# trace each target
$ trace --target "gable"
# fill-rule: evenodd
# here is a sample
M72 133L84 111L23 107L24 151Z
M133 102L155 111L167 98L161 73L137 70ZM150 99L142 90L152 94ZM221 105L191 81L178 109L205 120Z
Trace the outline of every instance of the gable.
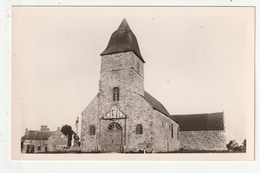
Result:
M63 135L64 135L65 139L66 138L68 137L60 130L55 131L52 135L51 135L48 137L60 135L58 136Z

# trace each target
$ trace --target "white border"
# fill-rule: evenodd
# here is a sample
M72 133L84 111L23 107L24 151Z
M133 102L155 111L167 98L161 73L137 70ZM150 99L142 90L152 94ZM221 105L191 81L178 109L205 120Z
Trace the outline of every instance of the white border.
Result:
M10 2L4 0L0 2L0 6L2 7L0 19L1 23L0 34L0 58L0 78L1 82L0 89L0 156L0 172L74 172L78 171L91 172L113 172L117 171L132 172L174 172L200 172L234 172L238 173L251 172L258 172L259 165L259 153L258 155L259 138L256 138L255 143L255 162L204 162L146 162L117 162L113 161L107 162L89 162L77 161L73 162L69 161L42 161L38 162L28 161L11 161L10 154L10 113L10 90L11 86L10 79L10 54L11 50L10 41L11 30L10 26L11 22L11 12L10 10L12 5L64 5L68 6L73 5L118 5L122 6L127 5L133 6L137 5L148 6L154 5L161 6L239 6L256 6L256 19L259 19L260 15L258 9L260 6L258 0L232 0L232 2L227 0L211 1L212 2L204 1L186 1L186 3L179 1L172 3L169 1L127 1L124 3L119 3L116 1L112 1L106 2L103 0L88 2L88 4L78 0L57 2L46 0L39 0L35 2L28 0L22 2L17 0ZM259 101L259 96L257 88L259 88L259 83L257 79L259 72L259 62L260 57L258 49L259 45L259 36L256 32L256 49L255 62L256 66L255 75L256 82L255 86L257 95L256 96L255 105L258 105ZM258 129L259 121L257 117L259 113L259 107L256 106L255 113L255 136L258 137L259 127ZM259 21L256 24L256 31L259 31Z

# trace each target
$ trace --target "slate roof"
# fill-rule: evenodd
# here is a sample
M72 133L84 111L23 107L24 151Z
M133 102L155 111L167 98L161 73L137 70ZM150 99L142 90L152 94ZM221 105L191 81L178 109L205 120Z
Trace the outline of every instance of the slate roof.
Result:
M102 55L106 55L111 54L124 52L133 51L140 60L144 63L145 63L140 51L137 40L134 34L130 28L126 20L124 18L119 27L112 35L106 48L101 54Z
M224 113L222 112L215 112L217 113L212 113L196 114L178 115L171 115L171 117L175 119L179 124L180 130L183 131L199 131L218 130L224 130Z
M24 140L46 140L54 133L56 132L54 131L49 131L45 132L47 131L41 132L43 131L36 131L30 130L26 132L24 136Z
M169 113L163 105L164 104L162 104L156 99L147 92L145 90L144 94L144 98L153 108L154 109L160 112L170 118L175 121L175 120Z

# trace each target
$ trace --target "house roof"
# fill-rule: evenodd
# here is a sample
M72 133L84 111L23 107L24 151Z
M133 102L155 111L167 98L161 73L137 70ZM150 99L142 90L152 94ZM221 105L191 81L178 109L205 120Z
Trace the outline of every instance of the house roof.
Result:
M153 108L154 109L160 112L170 118L175 121L175 120L169 113L163 105L164 104L162 104L156 99L147 92L145 90L144 94L144 98Z
M197 131L216 130L224 130L224 113L222 112L215 112L217 113L212 113L196 114L178 115L171 115L171 117L175 119L179 124L181 132L182 131Z
M54 133L56 132L54 131L43 131L45 132L41 131L36 131L30 130L26 132L24 136L24 140L46 140Z
M140 60L144 63L145 63L144 59L142 57L138 44L137 40L134 34L130 28L126 20L124 18L119 27L112 35L106 48L101 54L102 55L106 55L111 54L124 52L133 51Z

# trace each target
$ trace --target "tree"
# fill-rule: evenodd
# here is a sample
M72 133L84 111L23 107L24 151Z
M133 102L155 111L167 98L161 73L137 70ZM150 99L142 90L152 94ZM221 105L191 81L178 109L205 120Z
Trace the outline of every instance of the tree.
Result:
M232 152L236 151L238 147L238 143L234 140L231 140L226 146L228 150L228 151Z
M21 152L23 150L24 144L24 136L22 136L21 139Z
M231 140L226 146L227 147L229 152L244 152L246 147L246 140L244 140L242 144L244 144L239 146L237 142L235 140Z
M66 124L67 125L63 125L61 129L61 132L65 134L63 135L66 135L68 138L68 145L70 148L71 144L72 138L73 133L75 137L76 133L73 131L71 126Z
M243 142L243 144L244 150L242 151L246 151L246 138Z
M243 144L246 148L246 138L243 142Z

